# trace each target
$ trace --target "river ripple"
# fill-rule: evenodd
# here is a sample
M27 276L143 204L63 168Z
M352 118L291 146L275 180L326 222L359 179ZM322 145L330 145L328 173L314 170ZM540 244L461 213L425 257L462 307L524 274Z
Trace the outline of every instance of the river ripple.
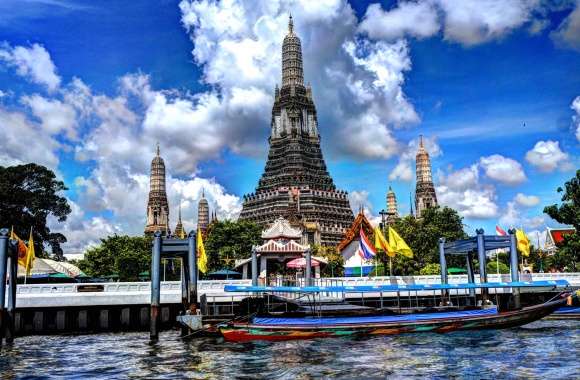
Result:
M540 321L524 327L505 330L440 334L427 333L365 338L343 338L271 343L253 343L237 344L225 343L219 338L206 338L183 341L176 332L163 333L158 344L149 346L147 333L107 334L72 336L35 336L18 338L12 347L4 347L0 353L1 378L44 378L101 379L156 378L169 379L193 378L214 379L231 378L250 379L261 378L276 379L345 378L453 378L498 379L522 378L567 379L580 378L580 323L576 321Z

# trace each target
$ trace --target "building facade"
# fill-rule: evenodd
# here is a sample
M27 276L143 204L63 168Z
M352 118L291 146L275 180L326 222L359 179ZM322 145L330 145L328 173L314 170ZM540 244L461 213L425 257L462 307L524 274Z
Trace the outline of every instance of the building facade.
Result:
M167 199L166 189L165 166L164 161L160 155L159 144L156 150L156 155L151 163L150 184L150 189L147 207L147 220L145 230L145 234L152 234L156 231L160 231L166 236L170 234L169 223L169 207Z
M337 245L352 222L354 217L349 204L347 191L337 190L327 168L321 151L316 109L313 99L311 87L304 84L301 41L294 31L292 17L290 16L288 32L284 39L282 47L282 87L275 87L275 99L272 110L271 125L271 133L269 139L269 152L264 172L254 193L245 195L239 220L247 220L255 222L265 228L281 216L287 219L291 224L304 230L307 235L306 240L312 243L327 245Z
M430 158L428 152L425 150L422 136L420 136L419 148L416 157L416 182L415 201L416 217L420 218L423 211L428 208L437 206L438 204L435 190L432 178L432 174Z

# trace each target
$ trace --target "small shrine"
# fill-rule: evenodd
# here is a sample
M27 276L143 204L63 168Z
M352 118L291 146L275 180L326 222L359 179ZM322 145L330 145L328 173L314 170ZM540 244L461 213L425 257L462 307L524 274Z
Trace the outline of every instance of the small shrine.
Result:
M263 280L267 279L269 274L268 269L273 263L286 264L292 260L302 258L309 247L307 244L301 244L303 237L303 230L291 226L290 222L282 217L279 217L266 229L262 232L261 237L265 242L256 248L256 252L258 256L259 278ZM241 270L243 279L251 278L251 258L236 261L236 270ZM320 264L326 264L326 260L314 256L311 260L319 265L313 264L315 277L320 278Z
M373 228L371 224L364 214L363 210L361 208L353 223L346 232L344 238L339 244L337 248L338 252L342 255L344 262L344 272L345 276L358 276L367 275L374 269L374 265L372 262L366 261L358 254L360 241L360 233L361 227L365 235L370 239L373 235Z

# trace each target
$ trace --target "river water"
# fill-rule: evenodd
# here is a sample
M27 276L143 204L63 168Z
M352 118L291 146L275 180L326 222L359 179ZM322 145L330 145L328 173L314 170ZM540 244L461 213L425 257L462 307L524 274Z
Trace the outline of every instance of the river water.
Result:
M270 343L249 343L239 344L225 343L219 338L201 338L183 341L175 331L162 333L159 344L149 345L147 333L105 334L73 336L34 336L17 338L13 346L2 348L0 359L0 377L5 378L90 378L101 379L134 378L205 378L209 379L234 378L301 379L318 378L451 378L498 379L520 378L569 379L580 378L580 321L540 321L523 327L505 330L462 332L443 334L426 333L366 338L340 338Z

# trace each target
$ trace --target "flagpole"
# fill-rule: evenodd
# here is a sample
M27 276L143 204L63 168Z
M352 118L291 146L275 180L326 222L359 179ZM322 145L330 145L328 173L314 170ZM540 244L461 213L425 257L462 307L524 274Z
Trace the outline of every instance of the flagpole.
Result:
M390 277L392 277L392 258L393 257L389 256L389 265L390 273Z

